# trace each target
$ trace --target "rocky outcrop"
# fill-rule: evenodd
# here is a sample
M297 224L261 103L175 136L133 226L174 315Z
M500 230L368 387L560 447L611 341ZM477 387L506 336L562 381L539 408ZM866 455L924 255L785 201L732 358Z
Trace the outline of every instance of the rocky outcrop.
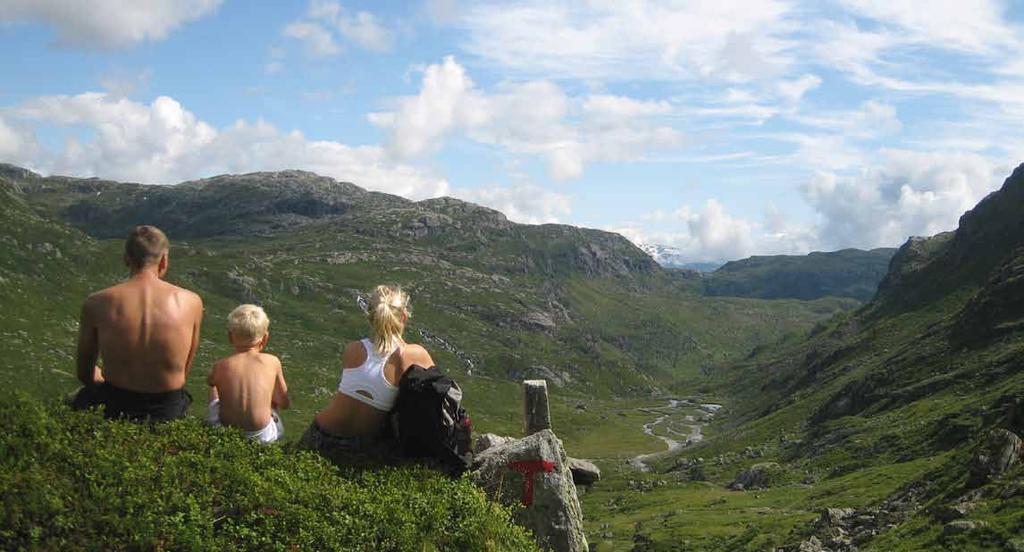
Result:
M529 436L488 447L475 457L471 477L493 499L507 505L522 505L515 511L515 522L531 530L541 546L559 552L587 552L588 546L583 530L583 518L568 459L561 442L551 430L543 430Z
M733 490L746 490L766 488L778 483L783 473L783 469L778 463L772 462L768 462L754 465L740 472L728 487Z
M930 266L931 262L947 249L954 236L954 232L945 232L929 237L912 236L899 248L890 260L889 269L878 285L878 297L894 298L909 287L916 281L921 273Z
M973 456L970 466L970 483L976 486L986 482L1005 473L1019 462L1024 451L1024 444L1019 436L1005 429L995 429L990 431Z
M798 552L808 550L823 552L856 552L878 534L893 528L919 510L924 492L924 485L917 484L909 487L889 498L877 506L859 509L845 508L827 508L823 510L811 528L813 535L798 543L776 549L776 552Z
M954 329L955 334L963 344L972 344L994 336L1021 329L1024 325L1024 248L1019 248L989 276L989 280L968 302L959 314Z

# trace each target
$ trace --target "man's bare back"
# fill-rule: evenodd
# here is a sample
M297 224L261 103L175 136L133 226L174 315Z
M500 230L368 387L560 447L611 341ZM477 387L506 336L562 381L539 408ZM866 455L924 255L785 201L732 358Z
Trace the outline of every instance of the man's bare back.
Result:
M93 345L103 361L102 379L119 388L139 392L158 393L182 388L195 355L202 315L202 301L195 293L162 281L157 275L142 271L123 283L93 294L84 303L82 321L83 343L90 353Z
M203 303L197 294L162 281L169 264L169 244L163 232L153 226L138 226L126 239L124 260L132 275L124 282L93 294L86 299L82 309L77 349L77 376L84 386L76 396L73 404L77 409L105 405L107 417L124 416L135 419L170 419L183 416L192 399L183 388L196 352L203 313ZM102 369L96 364L102 358Z
M251 349L246 351L238 352L217 362L207 380L211 388L211 398L217 398L220 402L219 416L221 424L240 428L247 431L254 431L262 429L271 421L273 408L287 408L289 404L287 390L280 361L276 356Z

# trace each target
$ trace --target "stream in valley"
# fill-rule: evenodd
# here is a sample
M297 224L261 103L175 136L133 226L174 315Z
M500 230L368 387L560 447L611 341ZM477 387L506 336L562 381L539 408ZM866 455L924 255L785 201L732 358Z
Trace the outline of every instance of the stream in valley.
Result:
M648 463L672 454L688 446L698 443L703 440L703 428L722 406L717 404L696 402L684 399L669 399L665 406L642 408L641 411L656 416L651 422L642 425L642 431L646 434L659 439L665 443L666 450L638 455L629 460L629 464L636 469L643 472L651 471Z

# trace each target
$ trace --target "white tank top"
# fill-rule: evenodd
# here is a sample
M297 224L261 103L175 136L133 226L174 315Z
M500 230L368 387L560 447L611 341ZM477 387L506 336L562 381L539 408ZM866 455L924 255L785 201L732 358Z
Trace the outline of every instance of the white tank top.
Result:
M359 367L342 369L338 392L385 412L390 411L394 405L397 399L399 388L388 381L384 374L383 368L393 351L380 356L369 339L365 338L361 340L367 355L366 359Z

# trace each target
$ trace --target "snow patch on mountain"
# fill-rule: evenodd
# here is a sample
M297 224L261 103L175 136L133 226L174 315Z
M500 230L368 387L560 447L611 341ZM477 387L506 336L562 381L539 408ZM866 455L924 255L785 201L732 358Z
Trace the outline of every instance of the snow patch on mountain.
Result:
M667 268L683 268L705 272L710 272L715 270L720 267L724 263L692 262L685 258L681 251L673 247L659 244L638 243L637 246L656 261L660 265Z

